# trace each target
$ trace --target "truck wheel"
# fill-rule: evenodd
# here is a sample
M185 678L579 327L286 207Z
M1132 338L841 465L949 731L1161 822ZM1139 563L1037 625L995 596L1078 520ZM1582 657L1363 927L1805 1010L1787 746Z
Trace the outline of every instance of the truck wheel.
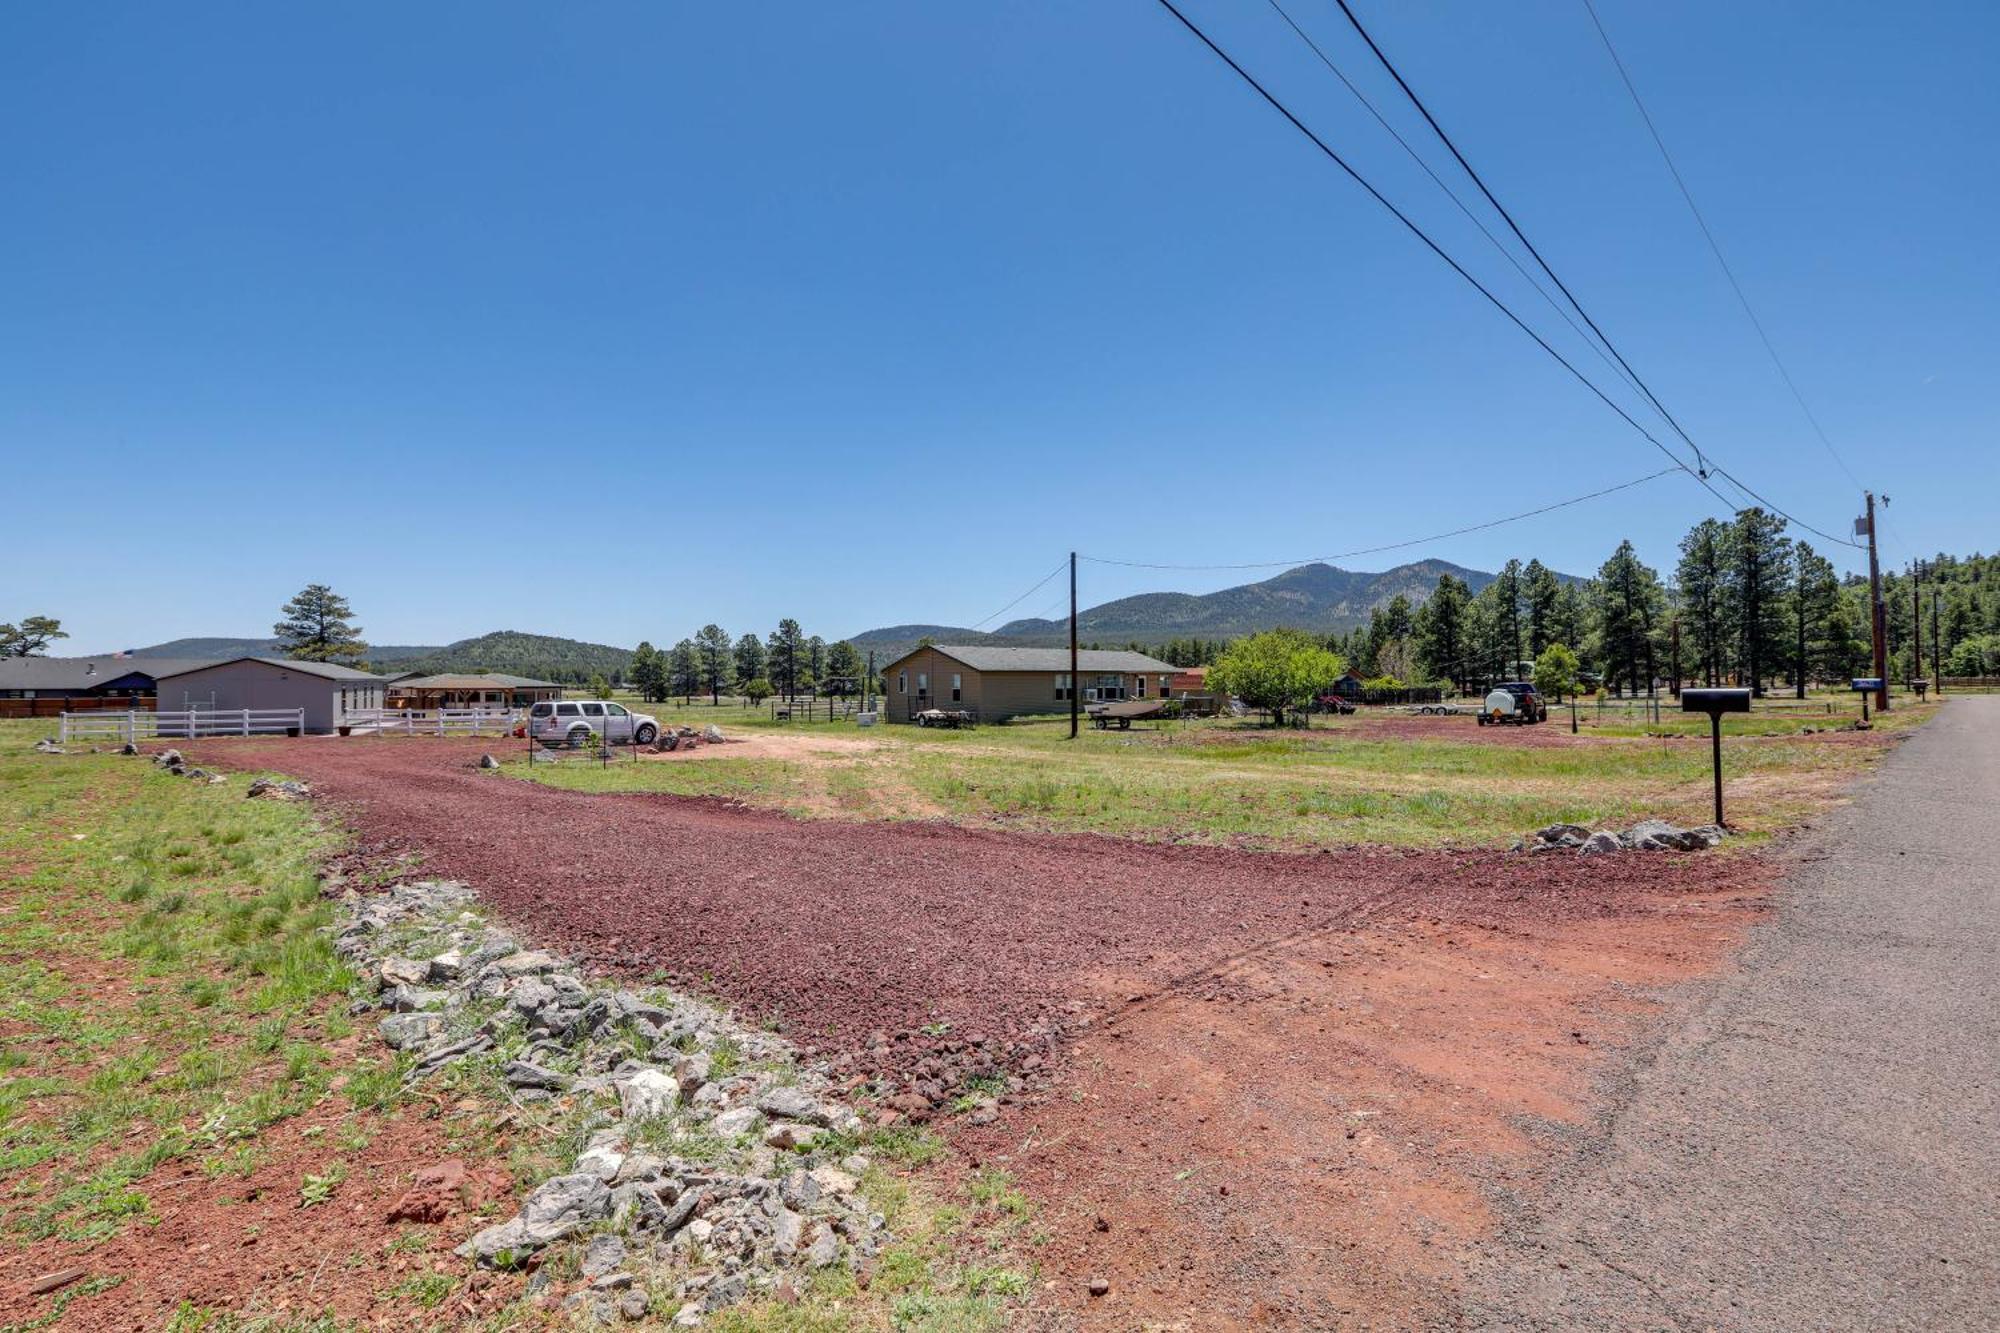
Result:
M566 739L567 746L572 749L581 749L589 743L592 735L591 727L580 725L570 729L567 734Z
M656 741L658 733L656 728L650 724L642 724L633 735L635 744L643 746L652 744Z

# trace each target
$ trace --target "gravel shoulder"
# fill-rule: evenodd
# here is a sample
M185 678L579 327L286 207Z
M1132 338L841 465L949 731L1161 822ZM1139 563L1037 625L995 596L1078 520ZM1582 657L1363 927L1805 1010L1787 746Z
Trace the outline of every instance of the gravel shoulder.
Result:
M1686 1017L1617 1082L1593 1140L1478 1261L1457 1327L1572 1329L1990 1329L2000 1277L2000 1077L2000 839L1991 817L2000 804L2000 696L1959 698L1887 760L1878 775L1796 847L1773 921L1755 931L1738 967L1711 984Z

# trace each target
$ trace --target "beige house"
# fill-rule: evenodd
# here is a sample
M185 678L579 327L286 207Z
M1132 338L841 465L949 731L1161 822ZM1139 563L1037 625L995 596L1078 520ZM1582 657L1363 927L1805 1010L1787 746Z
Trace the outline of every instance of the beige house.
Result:
M1070 707L1072 685L1069 649L925 645L888 664L882 673L888 722L906 722L925 709L966 710L985 723L1023 715L1066 713ZM1077 656L1081 703L1163 697L1177 669L1146 654L1120 650L1081 650Z
M302 709L305 732L328 733L347 723L349 714L383 707L383 677L332 663L256 657L245 657L161 674L156 678L157 708L162 712L211 711Z

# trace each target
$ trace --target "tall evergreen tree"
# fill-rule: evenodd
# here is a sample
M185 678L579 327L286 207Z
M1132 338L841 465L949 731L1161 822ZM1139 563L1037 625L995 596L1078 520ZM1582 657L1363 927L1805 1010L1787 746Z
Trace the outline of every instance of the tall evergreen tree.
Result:
M1790 579L1790 540L1784 536L1785 519L1754 507L1740 511L1728 531L1725 552L1726 606L1745 682L1759 698L1763 695L1765 678L1785 659L1788 639L1785 595Z
M767 643L770 676L779 693L789 700L796 696L805 664L805 639L799 624L795 619L785 618L769 636Z
M767 680L768 656L763 641L754 633L745 633L736 641L733 651L735 683L738 691L743 691L749 682L755 680Z
M851 642L843 640L831 645L826 651L825 672L821 687L841 697L861 691L865 687L862 678L866 671L861 655Z
M731 644L726 632L718 625L711 622L703 626L694 639L699 665L701 684L710 691L712 704L719 704L720 690L729 676L730 668Z
M630 679L646 702L659 702L667 697L667 684L665 664L657 650L647 641L641 641L633 653L630 668Z
M1683 630L1694 666L1707 686L1719 685L1727 665L1724 553L1728 528L1719 521L1709 517L1696 524L1682 539L1676 579L1685 613Z
M1793 575L1790 598L1794 628L1793 665L1795 698L1805 699L1808 680L1824 662L1826 644L1833 635L1840 616L1841 602L1838 576L1832 564L1817 553L1809 543L1798 541L1793 548Z
M1462 690L1467 676L1467 645L1466 618L1470 594L1466 584L1449 573L1442 573L1433 591L1417 611L1414 619L1418 664L1428 677L1450 681L1456 690Z
M1521 562L1517 559L1511 559L1505 563L1492 584L1495 614L1498 618L1498 629L1505 647L1503 671L1511 678L1514 672L1514 665L1521 660L1523 583Z
M700 659L693 640L685 638L676 643L668 655L667 670L670 691L683 697L689 703L701 684Z
M1661 619L1662 592L1657 573L1639 560L1631 542L1626 539L1600 569L1595 590L1596 634L1608 681L1623 680L1632 694L1649 693L1657 674L1655 630Z
M296 660L358 665L365 657L369 646L361 638L361 629L349 623L352 611L347 601L326 585L311 583L281 608L282 619L273 626L273 635L280 641L286 656Z
M1538 662L1544 649L1554 642L1566 642L1555 635L1555 623L1563 584L1552 571L1537 559L1531 559L1522 574L1522 599L1525 604L1529 656Z

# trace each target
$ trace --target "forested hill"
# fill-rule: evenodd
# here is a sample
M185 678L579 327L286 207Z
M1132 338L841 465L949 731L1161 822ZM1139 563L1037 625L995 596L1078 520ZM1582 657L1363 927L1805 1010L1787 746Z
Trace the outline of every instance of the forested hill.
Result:
M1432 558L1377 572L1351 571L1320 562L1298 566L1268 579L1204 594L1159 591L1113 600L1079 612L1079 637L1092 644L1158 643L1186 637L1225 639L1283 625L1331 635L1367 624L1373 611L1401 595L1418 605L1432 593L1441 574L1452 574L1476 593L1494 580L1494 575ZM922 638L951 643L1044 646L1068 641L1067 619L1030 619L1015 620L989 633L932 624L909 624L870 630L851 639L863 652L873 648L881 661L907 650Z
M444 645L371 645L366 658L374 670L413 670L426 673L495 671L580 684L594 674L613 675L628 669L632 655L631 649L518 631L498 631ZM222 658L251 655L283 655L276 640L265 638L191 637L131 650L134 657Z

